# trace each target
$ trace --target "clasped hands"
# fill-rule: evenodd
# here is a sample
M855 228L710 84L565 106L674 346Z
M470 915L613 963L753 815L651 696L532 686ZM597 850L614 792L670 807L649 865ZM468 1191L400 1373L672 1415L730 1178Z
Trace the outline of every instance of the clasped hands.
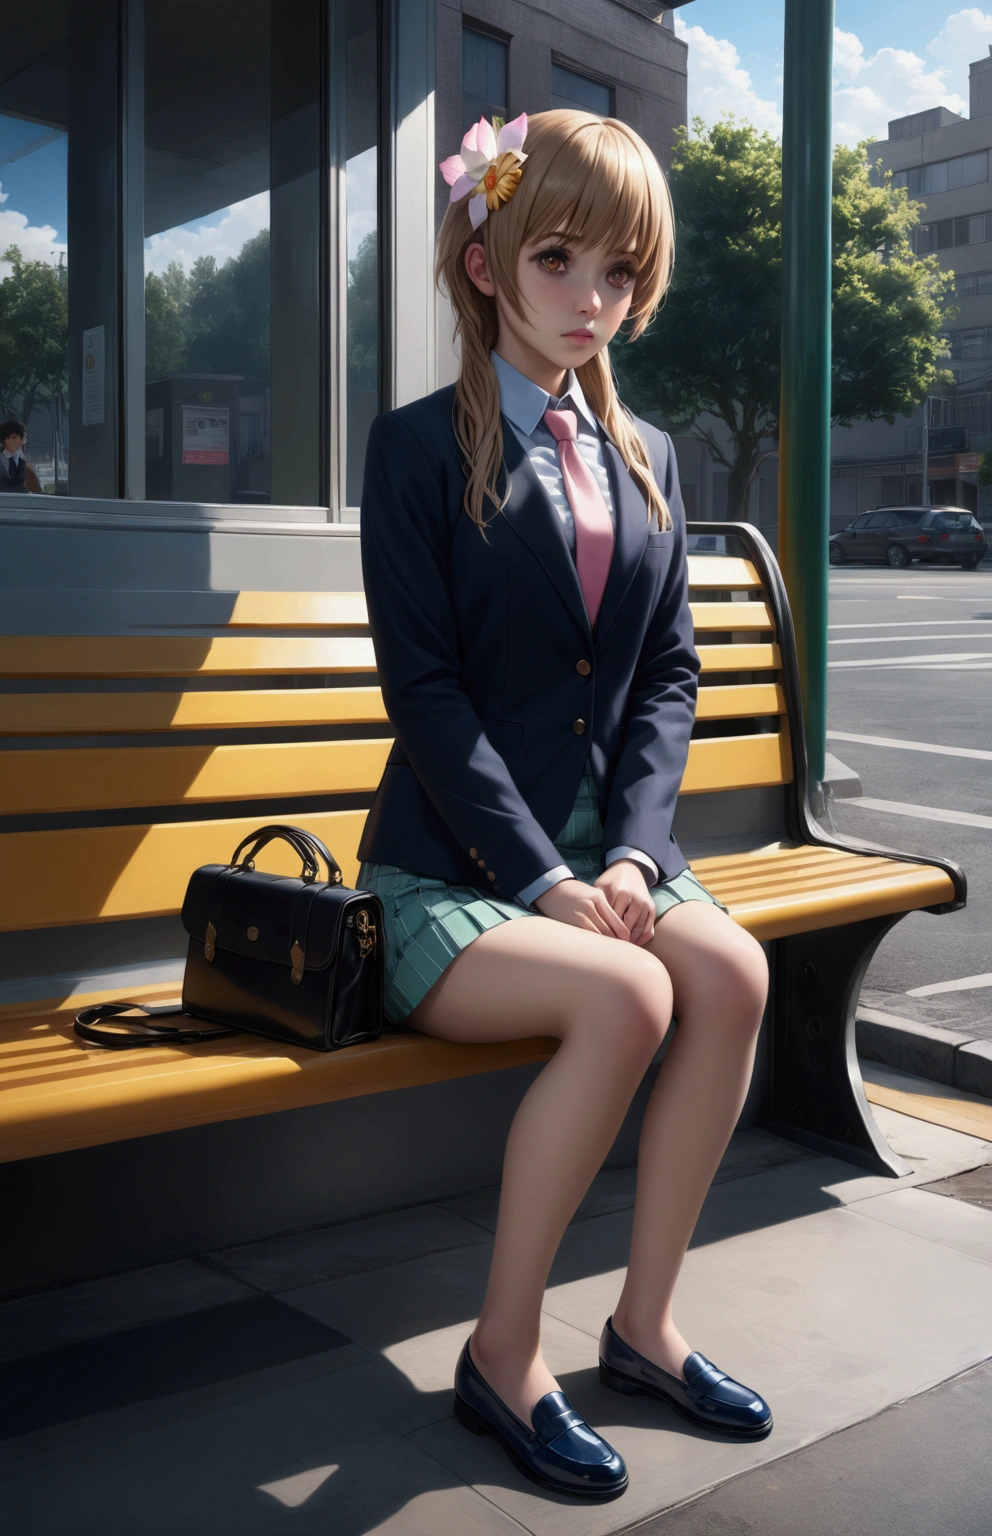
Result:
M643 946L651 941L656 917L655 907L641 868L633 860L621 859L607 867L592 886L575 879L562 880L543 893L534 903L539 912L556 920Z

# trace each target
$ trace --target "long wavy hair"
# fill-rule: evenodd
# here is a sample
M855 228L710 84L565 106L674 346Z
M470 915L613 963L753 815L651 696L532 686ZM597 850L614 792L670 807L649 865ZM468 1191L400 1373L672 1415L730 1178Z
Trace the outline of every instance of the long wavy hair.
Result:
M537 114L527 119L526 160L516 193L474 232L470 223L467 197L449 205L438 236L435 280L452 304L461 357L453 410L455 436L468 474L463 508L482 531L489 516L504 506L510 489L504 470L498 382L489 357L499 336L496 300L479 292L465 271L464 252L472 242L483 244L488 270L500 295L526 321L516 276L520 248L556 233L588 248L606 244L636 253L639 263L626 324L631 340L638 338L650 322L670 282L674 256L674 223L668 186L658 162L643 140L626 123L564 108ZM672 527L671 514L654 476L644 437L617 397L608 351L606 347L575 371L591 407L618 448L624 463L645 497L648 520L656 518L661 529Z

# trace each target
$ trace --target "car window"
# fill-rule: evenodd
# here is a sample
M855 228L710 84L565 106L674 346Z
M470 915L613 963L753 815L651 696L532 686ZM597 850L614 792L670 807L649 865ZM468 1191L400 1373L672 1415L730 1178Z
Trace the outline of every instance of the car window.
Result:
M923 510L901 509L897 515L899 524L906 526L918 526L922 521L926 514Z
M925 520L925 526L940 531L970 531L973 521L971 513L946 511L941 510L930 513Z
M890 514L883 512L874 512L869 516L866 526L870 529L876 530L892 526L889 520Z
M868 527L869 523L870 514L862 514L851 526L856 530L862 530Z

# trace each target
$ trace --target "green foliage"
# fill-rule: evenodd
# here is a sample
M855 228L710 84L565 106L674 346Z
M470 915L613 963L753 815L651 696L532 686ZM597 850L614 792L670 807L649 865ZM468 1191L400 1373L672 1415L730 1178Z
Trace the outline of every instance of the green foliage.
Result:
M980 456L979 460L978 481L979 486L986 488L992 485L992 453L983 452Z
M351 389L376 391L378 383L378 268L376 231L372 231L362 239L355 257L348 265L347 356L348 384Z
M188 273L173 261L162 275L149 274L146 279L146 375L149 380L178 372L247 375L268 384L270 377L269 316L269 230L263 230L244 243L239 254L219 266L213 256L199 256Z
M54 266L41 260L25 260L16 244L3 251L2 260L13 269L0 283L0 415L17 415L27 422L36 407L46 405L55 415L65 408L68 377L68 335L67 272L64 265Z
M636 410L660 412L673 430L692 433L730 472L728 507L735 516L762 452L777 438L780 386L782 276L781 148L774 138L728 116L708 129L697 119L694 138L682 131L670 178L677 219L677 254L674 281L657 319L637 344L616 348L615 362L625 400ZM907 415L945 375L939 367L951 277L941 272L936 258L916 259L909 240L921 207L891 185L891 176L874 183L865 147L835 150L833 194L833 420L839 424ZM717 417L731 438L712 430Z

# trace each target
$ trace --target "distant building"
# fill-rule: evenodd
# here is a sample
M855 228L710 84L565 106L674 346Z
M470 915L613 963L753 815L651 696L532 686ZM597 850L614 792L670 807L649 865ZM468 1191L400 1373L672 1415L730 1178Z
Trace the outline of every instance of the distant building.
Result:
M955 272L955 303L959 312L947 331L951 355L946 364L956 380L947 398L933 401L929 461L930 501L978 509L979 497L974 455L992 448L992 98L992 48L989 56L970 64L970 116L965 119L942 105L890 121L887 139L870 145L867 153L926 209L914 241L918 255L936 255L943 269ZM832 518L835 524L878 504L921 501L922 408L908 421L900 417L894 425L862 423L833 433Z

